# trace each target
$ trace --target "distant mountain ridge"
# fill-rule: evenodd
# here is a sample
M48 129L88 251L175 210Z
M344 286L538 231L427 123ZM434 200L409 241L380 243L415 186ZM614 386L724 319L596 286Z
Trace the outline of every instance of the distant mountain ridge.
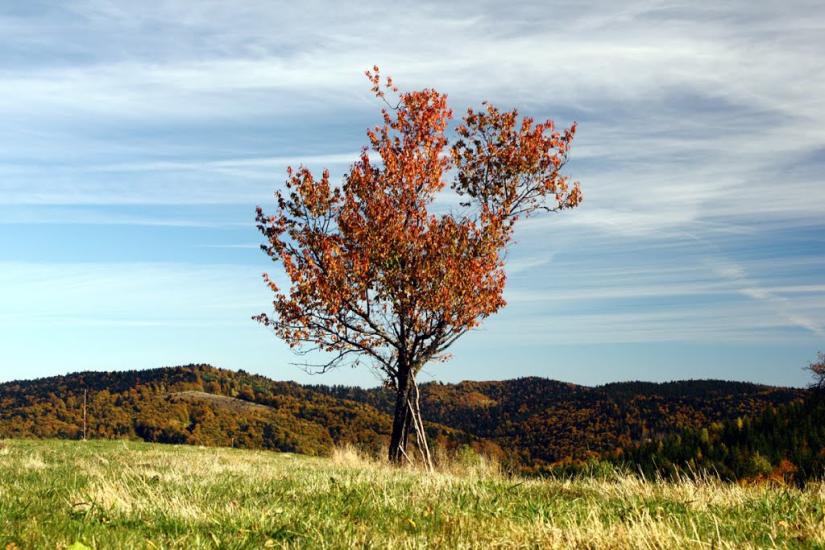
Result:
M312 454L327 454L335 444L352 444L380 454L391 430L392 395L387 389L312 385L274 381L261 375L225 370L204 364L136 371L88 372L0 384L0 437L80 437L82 430L82 394L88 389L88 437L144 439L150 441L274 449ZM695 380L662 383L622 382L590 387L533 377L499 381L467 381L454 384L431 383L421 384L422 408L435 447L450 450L466 444L526 471L535 471L560 460L586 456L664 437L684 429L700 429L710 424L758 414L767 409L802 399L806 390L738 382ZM246 407L241 402L260 405Z

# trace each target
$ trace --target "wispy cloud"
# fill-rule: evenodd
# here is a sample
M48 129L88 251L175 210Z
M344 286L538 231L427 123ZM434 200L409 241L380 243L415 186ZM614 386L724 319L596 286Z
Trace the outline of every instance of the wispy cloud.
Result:
M748 277L747 271L740 265L729 261L721 263L713 268L717 273L736 284L739 293L770 306L773 311L772 317L779 317L791 324L807 330L820 337L825 337L825 316L821 315L820 307L816 307L818 320L803 313L804 309L811 309L812 300L819 302L819 306L825 305L825 285L804 285L773 288L764 286ZM803 294L807 307L797 303L792 297L782 296L789 294L794 295Z
M15 326L57 327L72 324L164 326L246 324L251 325L250 316L266 308L268 296L260 277L260 270L253 267L234 265L202 265L163 263L65 263L61 264L0 262L0 324Z
M259 244L207 244L205 245L198 245L199 247L206 248L217 248L240 249L259 249L261 245Z
M404 87L432 86L447 92L457 113L485 98L535 117L580 124L567 172L582 182L586 201L578 210L524 221L508 260L510 308L489 323L506 336L584 343L675 340L796 341L812 347L824 335L822 209L825 199L825 7L821 2L697 3L649 1L613 2L422 2L401 11L372 0L344 8L330 2L246 2L243 8L221 1L140 3L82 0L70 3L10 4L0 10L0 240L7 245L0 253L0 324L28 318L30 324L139 323L174 326L224 320L242 304L267 303L256 275L269 264L228 267L220 261L257 246L248 208L269 204L287 165L328 166L339 179L365 141L363 129L380 120L361 71L376 62ZM90 237L73 226L98 225L100 238L146 238L129 267L105 263L93 242L68 265L14 263L41 248L44 262L66 239ZM207 257L199 260L224 267L157 266L157 255L172 244ZM436 202L439 209L455 207L456 197L447 192ZM195 227L209 233L196 238L185 232ZM225 295L223 311L209 295ZM67 295L56 292L62 281L69 284ZM155 228L176 239L157 238Z
M193 215L187 218L175 213L164 215L148 212L136 212L132 209L126 212L122 209L110 210L85 206L58 206L4 205L0 202L0 226L7 225L72 225L76 224L91 225L128 225L154 227L187 228L239 228L251 226L251 210L248 220L217 218Z

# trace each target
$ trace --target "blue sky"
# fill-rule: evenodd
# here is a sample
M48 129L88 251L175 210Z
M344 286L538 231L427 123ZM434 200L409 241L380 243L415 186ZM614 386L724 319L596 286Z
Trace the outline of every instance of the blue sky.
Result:
M584 384L633 379L723 378L800 386L808 381L802 367L825 347L825 8L821 2L729 2L722 6L692 2L523 2L514 7L492 2L358 3L357 8L334 2L54 1L0 2L0 377L0 381L84 370L135 369L198 362L307 382L373 385L378 381L369 370L341 370L316 378L302 373L287 347L249 317L268 308L269 297L259 275L278 271L259 250L253 208L270 205L288 164L330 169L339 178L365 141L364 130L378 121L378 108L362 70L377 63L405 89L429 86L447 92L457 113L484 100L579 128L567 172L581 181L586 201L578 210L524 222L508 258L507 308L454 346L452 362L427 367L424 377L450 381L539 375Z

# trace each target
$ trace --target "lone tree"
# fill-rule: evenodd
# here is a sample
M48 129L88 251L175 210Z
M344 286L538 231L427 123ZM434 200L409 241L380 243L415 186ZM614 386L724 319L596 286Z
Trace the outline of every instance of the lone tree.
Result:
M366 364L378 370L395 394L395 409L388 457L394 463L412 459L406 442L413 432L423 462L432 466L420 409L416 376L428 362L446 359L445 351L463 335L506 304L502 296L505 280L503 257L518 220L539 211L556 211L577 206L583 200L578 185L561 174L576 127L557 130L552 121L536 123L528 117L519 118L517 111L501 111L486 102L480 112L469 109L456 130L452 144L445 133L452 114L445 95L431 89L400 93L389 77L382 81L377 66L366 72L375 95L384 102L383 124L367 131L369 142L339 187L332 184L327 170L318 179L305 167L287 170L286 193L276 192L277 208L272 216L257 208L257 226L268 242L261 247L273 260L281 262L291 287L282 291L266 273L263 277L274 294L274 315L261 314L253 318L269 327L299 353L328 352L329 361L311 367L322 373L336 366ZM435 215L430 210L448 175L452 176L451 189L462 198L461 213ZM393 93L398 101L389 102L384 92Z
M814 377L814 381L811 386L814 389L821 391L825 391L825 353L821 352L818 352L817 360L809 364L807 368Z

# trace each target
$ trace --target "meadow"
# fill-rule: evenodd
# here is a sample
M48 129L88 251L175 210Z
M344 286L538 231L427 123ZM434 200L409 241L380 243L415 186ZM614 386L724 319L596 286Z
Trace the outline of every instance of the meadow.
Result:
M524 479L501 474L493 465L470 455L435 473L390 467L342 449L329 458L313 458L285 453L109 441L9 440L0 442L0 547L9 550L35 548L425 548L825 548L825 483L813 483L802 489L769 485L743 486L713 480L663 482L615 473L579 479Z

